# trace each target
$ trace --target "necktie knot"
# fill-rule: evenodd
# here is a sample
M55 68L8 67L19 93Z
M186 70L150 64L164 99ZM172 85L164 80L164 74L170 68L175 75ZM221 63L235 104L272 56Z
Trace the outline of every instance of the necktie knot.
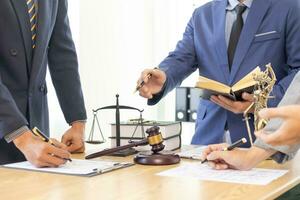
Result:
M240 5L237 5L235 9L237 13L238 16L241 16L245 11L247 7L243 4L238 4Z

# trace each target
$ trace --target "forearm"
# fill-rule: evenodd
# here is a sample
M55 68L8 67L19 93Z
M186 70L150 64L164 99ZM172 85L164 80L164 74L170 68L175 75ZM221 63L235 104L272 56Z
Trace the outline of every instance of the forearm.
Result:
M250 169L254 167L261 162L266 159L270 157L276 153L276 151L271 149L265 149L254 146L247 150L247 152L245 162L245 168L249 168Z

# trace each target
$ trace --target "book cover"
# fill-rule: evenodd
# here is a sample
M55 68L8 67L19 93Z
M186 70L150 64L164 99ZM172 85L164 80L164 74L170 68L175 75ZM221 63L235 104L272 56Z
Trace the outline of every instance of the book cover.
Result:
M165 150L175 150L181 147L181 134L182 126L181 122L171 121L145 121L142 130L142 126L135 122L133 122L129 120L129 121L120 123L120 127L121 145L126 145L130 140L134 141L138 141L143 139L143 138L147 136L146 132L145 131L149 128L154 126L158 126L160 127L160 131L164 140ZM116 146L116 126L113 122L113 124L111 124L111 146L114 147ZM134 148L139 151L150 150L151 148L148 144L147 146L137 147Z

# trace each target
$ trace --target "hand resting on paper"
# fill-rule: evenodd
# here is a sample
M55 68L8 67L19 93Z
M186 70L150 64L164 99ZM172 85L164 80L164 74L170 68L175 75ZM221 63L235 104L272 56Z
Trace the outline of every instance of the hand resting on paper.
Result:
M264 160L269 157L273 154L275 153L275 151L269 150L265 150L254 146L249 149L245 149L237 148L233 150L229 151L223 151L224 148L228 147L228 144L222 143L223 144L219 144L209 145L202 153L202 160L208 159L208 165L217 170L231 169L244 170L249 170L256 166L258 163Z

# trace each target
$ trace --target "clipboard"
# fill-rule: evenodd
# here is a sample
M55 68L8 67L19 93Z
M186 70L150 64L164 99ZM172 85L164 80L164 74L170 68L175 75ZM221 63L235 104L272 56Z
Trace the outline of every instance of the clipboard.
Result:
M126 162L118 162L103 160L90 160L72 159L72 162L68 162L65 164L56 168L49 168L51 167L43 168L38 168L34 166L27 161L8 164L2 165L2 167L7 168L25 170L40 172L70 175L88 177L90 177L102 174L119 169L129 167L134 165L134 163Z

